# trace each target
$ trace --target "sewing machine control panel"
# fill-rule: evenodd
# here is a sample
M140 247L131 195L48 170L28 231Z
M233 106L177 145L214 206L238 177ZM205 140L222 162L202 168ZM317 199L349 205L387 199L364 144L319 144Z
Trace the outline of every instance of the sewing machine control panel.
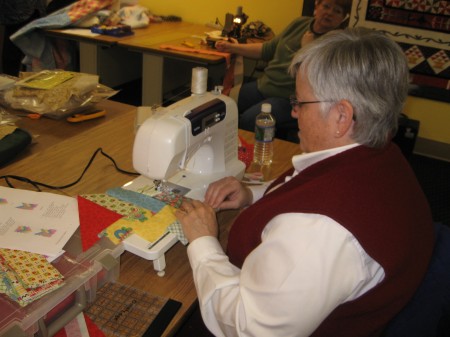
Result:
M225 118L226 114L226 106L225 102L220 99L216 98L199 106L191 110L185 117L190 120L191 124L191 131L193 136L198 135L206 129L211 127L216 124L220 122Z

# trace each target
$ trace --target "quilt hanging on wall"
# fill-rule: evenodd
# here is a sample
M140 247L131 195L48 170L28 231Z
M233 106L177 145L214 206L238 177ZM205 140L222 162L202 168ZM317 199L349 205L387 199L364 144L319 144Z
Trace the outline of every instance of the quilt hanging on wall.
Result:
M450 0L354 0L350 20L350 27L362 26L378 30L398 42L407 57L411 75L412 84L429 87L449 90L447 92L450 96Z

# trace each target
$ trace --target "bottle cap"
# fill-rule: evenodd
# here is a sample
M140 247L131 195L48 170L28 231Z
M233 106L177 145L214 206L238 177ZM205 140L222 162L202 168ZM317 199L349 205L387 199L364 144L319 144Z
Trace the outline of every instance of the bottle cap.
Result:
M261 106L261 111L266 113L270 113L271 111L271 104L269 103L263 103Z

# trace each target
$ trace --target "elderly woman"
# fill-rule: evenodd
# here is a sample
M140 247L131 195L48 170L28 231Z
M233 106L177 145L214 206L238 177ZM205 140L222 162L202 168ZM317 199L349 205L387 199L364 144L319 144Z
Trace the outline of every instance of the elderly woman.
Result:
M314 17L300 17L291 22L281 33L271 40L264 43L240 44L221 41L216 43L216 48L220 51L228 52L244 56L249 58L262 60L267 62L263 75L255 81L244 84L239 91L238 108L240 114L239 123L239 128L247 130L254 131L256 115L261 112L261 104L266 103L272 104L272 112L277 122L277 137L293 141L298 141L296 134L296 125L295 121L288 112L290 110L289 97L295 90L295 81L288 73L288 68L294 54L301 48L318 37L332 30L339 28L347 17L351 9L352 0L317 0ZM294 135L288 133L292 129Z
M433 242L432 218L427 201L412 171L396 145L391 141L408 89L408 68L402 50L385 36L372 31L356 29L331 32L301 49L292 62L291 71L296 79L296 95L292 100L292 115L298 120L301 154L292 157L293 168L273 182L264 192L249 188L233 178L225 178L210 185L203 202L185 203L177 215L190 242L188 252L204 321L209 329L217 336L376 336L411 298L424 275L432 252ZM230 232L226 255L218 242L215 208L225 209L247 207L236 219Z

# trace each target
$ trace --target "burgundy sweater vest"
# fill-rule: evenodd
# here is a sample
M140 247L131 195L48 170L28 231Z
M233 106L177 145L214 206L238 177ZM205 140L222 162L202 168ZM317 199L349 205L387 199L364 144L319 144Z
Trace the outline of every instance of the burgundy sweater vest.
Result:
M418 286L427 268L433 245L433 230L431 213L426 199L412 171L396 145L392 144L380 150L359 146L321 161L307 168L289 181L268 194L240 214L230 231L227 252L231 262L241 268L246 256L261 243L261 233L267 223L278 214L294 212L323 214L333 219L346 228L354 235L368 254L384 267L386 275L384 280L376 287L356 300L338 306L318 328L312 336L376 336L386 324L409 300ZM273 185L284 181L284 176L293 174L291 169L273 183Z

